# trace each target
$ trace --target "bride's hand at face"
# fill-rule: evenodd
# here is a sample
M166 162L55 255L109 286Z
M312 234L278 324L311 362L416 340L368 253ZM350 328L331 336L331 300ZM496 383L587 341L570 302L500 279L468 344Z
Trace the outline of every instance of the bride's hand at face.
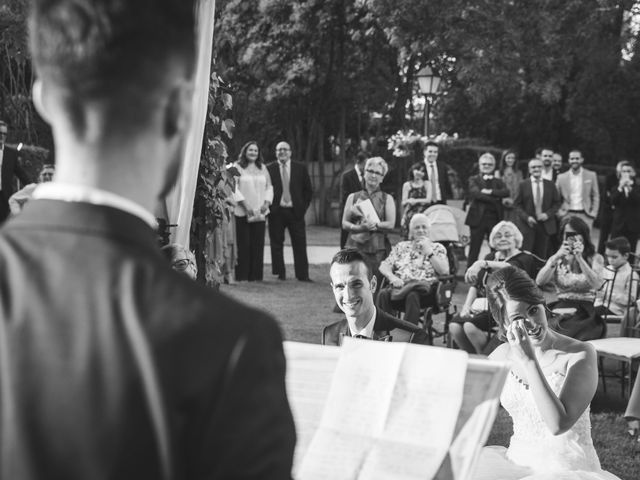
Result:
M510 346L512 354L515 360L524 363L537 360L536 358L532 344L522 319L516 319L506 327L506 336Z

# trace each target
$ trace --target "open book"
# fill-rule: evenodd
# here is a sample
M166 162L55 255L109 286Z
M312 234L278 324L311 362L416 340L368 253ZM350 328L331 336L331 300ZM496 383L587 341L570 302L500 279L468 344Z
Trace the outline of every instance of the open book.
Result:
M298 438L294 461L294 479L305 480L318 478L347 479L405 478L465 479L469 477L480 449L489 435L498 407L498 399L508 371L506 364L484 360L468 359L465 352L403 343L374 342L349 339L340 347L284 342L287 361L287 389L295 421Z

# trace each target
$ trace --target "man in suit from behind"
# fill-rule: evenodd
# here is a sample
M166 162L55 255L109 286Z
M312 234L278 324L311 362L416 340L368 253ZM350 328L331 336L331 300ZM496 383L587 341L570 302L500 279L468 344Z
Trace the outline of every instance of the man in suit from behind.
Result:
M578 216L585 221L590 228L592 228L594 220L598 214L600 199L598 181L596 173L582 167L584 160L582 154L579 150L574 149L569 152L569 161L570 169L566 172L560 174L557 179L556 186L562 199L562 204L558 212L558 217L562 218L567 215L571 215Z
M560 205L560 197L553 182L542 178L543 165L541 160L533 159L529 161L529 177L520 183L514 202L514 208L520 220L520 228L523 235L523 249L529 251L543 259L547 259L549 252L549 243L552 236L556 234L558 229L556 215Z
M342 216L347 197L352 193L358 192L364 188L364 168L367 158L367 154L363 152L359 152L355 157L354 168L347 171L341 175L340 186L340 219ZM349 232L341 228L340 249L344 248Z
M416 325L394 317L375 307L374 294L376 290L377 280L366 258L356 249L343 249L334 256L331 262L330 270L331 284L336 302L345 315L345 319L334 323L323 329L322 340L323 345L341 345L344 336L383 341L392 341L394 336L401 336L412 343L428 344L428 337L426 332Z
M238 303L172 270L157 243L155 216L151 212L177 181L184 141L190 124L195 60L195 2L183 0L100 0L33 1L30 13L30 43L37 76L33 88L33 104L52 127L56 150L56 173L52 182L40 185L20 215L8 221L0 232L0 293L3 309L0 319L1 376L0 381L0 478L116 479L290 478L296 433L284 385L285 362L280 331L269 315Z
M439 148L438 144L432 141L427 141L423 147L424 161L426 173L425 181L430 182L433 194L433 204L446 204L448 199L453 197L451 184L449 178L446 164L442 162L438 161Z
M484 238L488 236L493 228L503 217L502 198L509 196L509 191L503 181L494 175L496 164L494 155L487 153L483 153L478 160L479 174L468 178L468 194L470 203L465 222L470 228L470 241L468 259L468 265L472 265L477 260Z
M274 197L268 222L268 227L272 260L272 272L280 280L286 280L286 271L284 261L284 249L285 229L289 231L293 253L295 277L300 281L310 282L307 252L306 247L306 235L305 214L311 202L313 191L311 181L306 167L303 163L291 160L292 156L290 145L286 142L279 142L276 147L276 153L277 161L271 163L267 166L274 190Z
M8 201L15 191L14 180L16 176L22 183L23 187L31 182L27 174L19 164L18 154L17 150L6 145L6 140L8 133L8 125L4 121L0 120L0 223L4 222L10 214L10 210Z

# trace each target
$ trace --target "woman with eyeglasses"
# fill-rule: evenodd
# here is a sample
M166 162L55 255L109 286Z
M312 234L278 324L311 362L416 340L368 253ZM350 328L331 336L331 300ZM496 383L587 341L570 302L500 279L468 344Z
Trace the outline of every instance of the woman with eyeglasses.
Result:
M418 162L411 166L409 175L410 179L402 185L402 200L403 214L401 224L403 238L407 240L409 236L409 225L414 214L423 212L429 205L433 203L432 196L432 188L431 183L425 181L425 166L423 162Z
M380 157L372 157L367 160L365 165L364 176L365 189L351 194L347 198L343 212L342 223L342 228L349 232L346 244L346 248L356 248L366 256L374 267L376 274L381 261L387 256L391 249L390 243L387 237L387 232L395 227L396 213L395 202L391 196L381 190L380 186L388 170L387 162Z
M471 265L465 274L465 282L471 285L459 315L454 317L449 327L453 339L460 348L470 353L483 353L488 345L490 334L496 325L487 307L484 283L488 275L492 272L509 265L513 265L522 269L533 279L542 265L542 260L528 252L520 250L524 238L514 223L507 221L500 221L491 231L489 237L489 244L493 251L486 256L484 260L478 260Z
M162 250L171 264L171 267L176 271L184 274L193 280L196 280L198 271L194 254L182 245L176 243L164 246Z
M240 175L236 180L236 189L234 197L236 204L234 212L235 218L237 250L237 263L235 271L235 281L259 281L263 280L264 258L264 246L266 219L274 194L270 176L262 158L260 150L255 141L249 141L242 148L235 164Z
M556 314L559 332L580 340L589 340L603 337L606 333L606 325L602 318L598 315L594 306L597 291L603 286L604 257L597 253L591 239L589 226L578 216L568 216L562 220L560 233L563 241L557 252L549 258L537 276L536 283L542 288L550 286L555 287L557 294L557 301L550 303L549 308Z

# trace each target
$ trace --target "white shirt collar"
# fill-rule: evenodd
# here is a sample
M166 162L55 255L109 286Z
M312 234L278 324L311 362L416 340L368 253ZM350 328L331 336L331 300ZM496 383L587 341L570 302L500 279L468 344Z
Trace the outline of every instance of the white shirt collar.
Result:
M372 316L369 322L362 330L356 331L352 329L350 323L349 326L352 336L361 335L373 340L373 336L376 314L377 312L375 307L374 307Z
M544 180L542 177L538 178L536 178L532 176L530 176L531 182L534 183L538 182L538 181L542 182L542 180Z
M62 183L54 181L40 184L33 193L33 199L41 199L56 200L70 202L83 202L95 205L112 207L138 217L153 228L157 228L157 221L155 216L150 212L139 204L117 194L103 190L79 185Z

